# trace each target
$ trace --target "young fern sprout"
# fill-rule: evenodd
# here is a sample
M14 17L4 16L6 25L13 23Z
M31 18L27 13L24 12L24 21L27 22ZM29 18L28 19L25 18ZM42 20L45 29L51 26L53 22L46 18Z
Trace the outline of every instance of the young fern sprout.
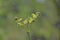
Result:
M32 22L36 22L35 21L38 17L39 15L40 17L40 12L35 12L33 13L32 13L31 17L27 18L28 19L23 20L23 18L19 18L19 20L16 16L15 20L17 24L21 26L26 25L27 25L27 29L27 33L29 40L31 40L30 31L31 31L29 26L28 25L32 23Z
M17 16L15 19L16 23L21 26L25 25L29 23L30 24L35 21L38 17L39 15L40 17L40 12L35 12L37 13L32 13L31 17L28 18L23 21L22 22L23 18L21 18L17 19Z

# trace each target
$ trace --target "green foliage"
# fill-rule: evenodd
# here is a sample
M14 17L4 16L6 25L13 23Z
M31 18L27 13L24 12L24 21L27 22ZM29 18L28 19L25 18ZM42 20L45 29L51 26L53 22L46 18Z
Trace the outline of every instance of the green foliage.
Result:
M3 38L5 38L4 35L6 35L7 38L13 40L14 38L15 40L26 40L26 36L27 34L26 33L27 28L26 25L24 25L24 24L27 24L28 23L28 19L30 21L31 24L29 24L30 29L29 30L31 31L30 34L32 36L33 34L35 34L37 38L40 38L41 36L44 36L47 40L54 40L56 39L59 40L59 31L58 28L57 28L58 26L53 25L58 21L57 8L56 8L56 5L52 2L56 0L43 0L42 3L41 0L39 1L39 0L0 0L0 29L2 29L2 30L0 30L1 32L0 33L3 32L2 35L0 34L0 40L3 40ZM36 10L37 8L38 12L40 12L40 16L38 16L38 14L35 15L35 14L32 13L33 10ZM18 24L20 24L23 25L21 28L19 25L17 25L17 23L15 23L15 20L17 20L18 19L20 22L18 22ZM5 34L5 31L8 30L8 33L7 34ZM17 16L18 18L14 20L14 17ZM31 23L32 22L31 20L33 19L33 20L35 20L35 22ZM45 14L45 16L44 15L42 15L42 13ZM21 17L22 19L19 19ZM6 40L6 39L4 39L4 40ZM19 20L22 20L22 21ZM24 22L22 23L22 22ZM25 23L23 24L23 23ZM4 30L2 31L2 30ZM37 16L38 16L38 17ZM37 18L37 19L36 18ZM36 19L36 20L35 19ZM21 23L22 23L22 24ZM23 27L24 26L24 27ZM20 28L19 28L20 27ZM5 30L6 29L6 30ZM28 39L28 38L27 39ZM39 40L40 40L40 39Z
M35 12L37 13L32 13L32 16L28 18L23 21L22 22L23 18L18 18L20 19L15 18L16 23L21 26L30 24L31 23L37 19L38 17L39 15L40 17L40 12Z

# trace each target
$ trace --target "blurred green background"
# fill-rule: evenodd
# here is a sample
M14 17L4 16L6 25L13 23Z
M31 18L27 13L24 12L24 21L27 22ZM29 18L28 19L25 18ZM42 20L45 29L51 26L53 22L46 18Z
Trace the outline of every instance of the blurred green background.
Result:
M29 40L26 32L27 29L25 24L23 27L22 27L16 24L14 18L16 15L19 19L19 17L23 17L23 19L29 17L27 16L31 16L31 15L33 11L33 10L37 10L41 12L39 17L36 21L29 25L31 32L30 31L31 39L32 40L60 40L59 37L60 39L60 33L59 35L60 31L60 17L59 19L60 15L59 16L60 12L60 5L59 7L60 3L59 5L60 1L60 0L0 0L0 40Z

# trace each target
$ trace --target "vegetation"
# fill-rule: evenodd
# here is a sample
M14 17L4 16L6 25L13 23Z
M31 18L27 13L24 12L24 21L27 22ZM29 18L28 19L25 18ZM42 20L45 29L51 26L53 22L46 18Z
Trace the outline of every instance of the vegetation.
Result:
M59 19L60 15L60 0L0 0L0 40L60 40L60 34L59 36L60 32L60 17ZM18 23L17 21L18 19Z

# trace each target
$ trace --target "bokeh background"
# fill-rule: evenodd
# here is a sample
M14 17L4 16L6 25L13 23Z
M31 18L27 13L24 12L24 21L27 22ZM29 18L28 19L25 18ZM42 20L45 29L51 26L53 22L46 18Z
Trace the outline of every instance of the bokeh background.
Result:
M60 0L0 0L0 40L29 40L29 39L27 35L26 30L27 30L26 25L22 26L22 27L16 24L15 20L14 19L15 16L19 17L17 18L22 17L24 20L24 18L28 18L28 16L32 16L31 15L33 11L33 10L37 10L41 12L39 17L38 17L36 21L29 25L28 25L30 28L31 33L30 31L31 39L32 40L60 40Z

